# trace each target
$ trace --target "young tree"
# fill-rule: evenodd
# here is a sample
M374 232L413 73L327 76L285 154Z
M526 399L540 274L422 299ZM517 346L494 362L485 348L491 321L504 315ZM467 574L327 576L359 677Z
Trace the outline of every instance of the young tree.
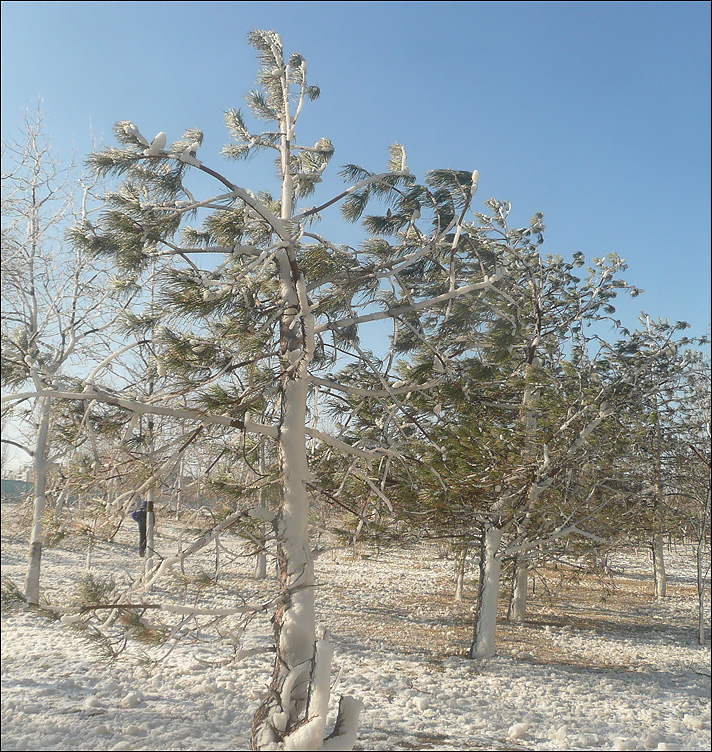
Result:
M681 441L681 437L690 434L690 410L693 404L700 411L699 397L688 404L688 398L692 394L690 378L699 360L699 354L691 349L690 345L701 345L705 339L692 339L679 333L689 327L685 322L671 323L667 320L653 320L643 312L640 318L641 328L631 334L631 349L636 348L639 357L649 362L639 401L640 418L637 447L638 461L636 466L644 488L643 495L650 504L649 542L652 550L654 591L657 599L667 595L667 579L664 557L665 537L675 533L680 519L669 506L667 498L673 498L679 483L679 458L689 459L689 441ZM692 432L698 442L700 422L699 411ZM653 359L647 357L651 352L656 354Z
M704 645L706 641L705 626L710 613L705 606L706 594L706 581L709 575L710 543L710 490L712 481L710 452L711 424L711 397L710 362L701 352L688 349L679 354L678 366L679 372L676 382L674 399L667 405L670 409L661 412L660 419L664 424L660 431L664 437L661 465L664 469L665 493L664 523L672 536L695 541L697 578L698 604L697 632L699 644ZM656 510L656 519L660 513Z
M234 141L223 149L227 157L241 159L265 151L275 155L280 184L278 197L242 187L198 159L203 133L194 129L169 146L164 132L149 142L130 121L119 121L115 130L121 148L108 148L89 157L98 174L123 176L125 182L106 197L105 211L98 223L83 222L74 233L75 244L84 251L110 258L124 274L126 291L142 287L154 269L161 293L155 305L135 317L136 330L155 331L157 389L135 400L100 387L94 378L84 392L53 392L55 398L93 400L140 414L159 414L231 430L237 442L248 436L276 444L279 469L279 503L276 515L264 507L252 511L253 517L270 522L277 549L280 594L273 620L276 654L270 690L254 719L251 742L255 749L345 749L354 743L360 702L343 696L334 732L325 736L331 653L328 634L316 637L314 618L314 571L309 536L310 492L338 502L339 493L315 487L308 464L339 452L351 458L349 469L379 498L384 497L373 477L375 463L381 476L403 457L387 440L411 418L403 397L431 387L444 376L395 382L394 355L381 359L360 343L359 329L372 321L391 321L395 332L391 341L428 342L434 360L443 361L422 320L432 314L443 319L455 301L468 296L474 301L494 294L501 270L486 271L479 260L479 248L459 242L478 181L478 172L434 171L422 185L409 173L404 147L393 144L387 171L377 174L351 164L341 174L353 183L340 194L311 207L300 207L301 201L314 193L335 150L328 139L320 138L313 147L298 143L295 129L306 103L320 94L308 81L306 60L298 53L284 59L281 39L272 31L253 31L247 37L259 55L258 88L246 97L254 115L272 125L267 131L252 132L239 109L227 111L226 120ZM374 399L386 410L376 431L358 436L319 418L319 406L327 394ZM363 220L372 235L359 250L323 238L312 228L326 209L340 203L346 220L358 220L373 200L388 211ZM186 183L193 170L216 179L221 193L197 200ZM384 242L381 232L396 231L395 243ZM200 228L185 225L187 218L204 220ZM332 374L349 359L339 378Z
M442 449L423 463L437 470L418 499L430 495L434 529L447 531L462 543L474 542L480 551L480 578L471 657L487 657L494 653L496 619L502 563L514 556L516 573L512 615L519 620L524 615L528 553L573 534L603 543L595 528L611 499L622 499L619 488L597 460L611 456L621 438L612 419L641 397L645 369L658 355L650 350L634 359L627 356L627 339L613 347L600 338L601 327L614 313L611 301L621 289L638 294L617 276L626 266L616 255L595 260L583 280L575 275L584 262L580 252L570 261L540 254L543 226L541 215L535 215L529 228L510 228L507 202L488 201L492 216L478 214L478 222L463 229L463 240L488 252L490 267L507 269L498 286L500 295L490 301L490 316L474 318L465 301L454 303L439 346L447 353L447 367L458 375L421 399L423 412L418 414ZM414 372L425 367L427 356L422 352L409 367ZM421 529L426 521L420 508L414 517ZM434 423L426 415L440 415Z
M34 422L34 440L24 451L31 457L34 474L34 517L24 592L29 603L38 603L44 513L46 508L48 469L62 457L63 448L52 449L52 400L47 391L65 387L75 366L100 354L111 319L106 309L109 293L106 279L95 259L79 248L72 248L64 241L64 234L80 213L85 213L90 186L82 184L72 165L64 168L53 153L44 125L40 109L25 116L21 141L3 144L2 223L2 385L13 392L28 383L34 387L31 412Z

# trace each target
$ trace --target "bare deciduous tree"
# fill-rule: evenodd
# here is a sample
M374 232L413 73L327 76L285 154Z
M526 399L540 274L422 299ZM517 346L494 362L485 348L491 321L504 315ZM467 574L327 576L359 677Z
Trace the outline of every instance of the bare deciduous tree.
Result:
M111 291L97 261L84 251L74 247L65 240L65 232L86 209L91 186L82 182L72 163L64 166L54 153L44 126L42 111L38 110L25 116L20 139L2 146L2 382L5 389L16 390L30 384L36 394L31 399L34 428L31 444L23 449L31 456L34 475L34 517L24 594L30 603L38 603L41 553L43 538L42 521L46 506L48 469L59 460L63 449L52 451L52 400L46 391L69 386L74 368L96 357L101 351L100 341L111 323L105 307Z

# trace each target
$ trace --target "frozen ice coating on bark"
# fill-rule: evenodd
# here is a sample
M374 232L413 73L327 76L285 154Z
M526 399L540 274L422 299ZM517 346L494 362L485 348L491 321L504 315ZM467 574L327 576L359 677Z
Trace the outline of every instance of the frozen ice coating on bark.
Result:
M200 141L193 141L183 152L179 157L182 162L198 167L202 166L202 162L195 157L200 146Z
M157 156L161 154L165 147L167 142L167 135L163 132L159 132L154 138L146 152L147 156Z
M332 735L325 740L322 749L326 752L347 751L352 750L357 740L359 719L365 706L362 700L349 696L342 696L339 705L339 713L336 727Z
M407 153L405 147L401 145L401 164L400 168L402 172L409 172L407 165Z
M472 174L471 183L471 187L470 191L472 196L477 192L479 180L479 170L474 170Z
M286 711L278 711L280 712L275 712L271 715L270 720L273 726L278 730L283 732L286 730L289 717L289 713Z
M149 143L147 139L140 133L136 125L132 123L127 123L124 127L125 132L130 135L134 136L144 147L149 147Z
M322 719L317 717L311 719L291 733L284 739L284 750L319 750L323 737L324 725Z

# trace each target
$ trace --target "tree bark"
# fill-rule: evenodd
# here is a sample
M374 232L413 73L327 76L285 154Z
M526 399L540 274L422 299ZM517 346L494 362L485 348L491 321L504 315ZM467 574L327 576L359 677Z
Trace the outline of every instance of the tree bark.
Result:
M308 538L308 499L306 489L307 472L304 428L306 421L307 378L288 379L283 389L282 410L279 444L279 456L282 481L280 509L275 524L281 601L273 618L276 647L276 657L268 696L256 714L253 722L252 743L254 749L264 749L272 745L281 745L283 739L294 729L306 707L309 690L309 677L315 650L314 577Z
M460 552L456 561L456 585L454 599L457 603L463 601L464 580L466 565L466 560L468 552L468 548L463 548Z
M705 505L703 512L703 517L696 554L697 566L698 611L698 643L702 646L706 644L705 631L705 621L706 617L705 600L704 561L704 556L706 541L706 530L710 517L711 497L712 489L708 486Z
M652 544L652 549L654 576L654 582L655 598L661 598L666 597L667 591L667 577L665 568L664 553L664 536L659 533L654 536Z
M660 421L658 413L656 411L655 422L654 451L655 456L654 477L654 490L655 494L654 505L654 532L652 546L654 585L655 598L661 598L666 597L667 587L667 578L664 557L664 542L662 530L664 511L664 488L662 474L662 439Z
M254 577L257 580L262 580L266 579L267 573L267 562L266 555L262 550L257 554L256 559Z
M144 565L145 572L148 573L152 570L153 566L155 539L155 516L154 505L155 493L152 485L147 491L146 496L146 543Z
M34 458L34 501L33 524L30 538L28 564L24 586L24 593L28 603L39 604L39 590L42 549L44 538L44 516L46 508L47 464L47 452L50 418L51 400L46 397L40 400L40 411Z
M306 304L306 290L295 265L292 242L282 230L283 241L290 244L276 256L280 282L280 293L285 312L280 323L280 351L282 367L278 448L280 471L280 507L274 524L281 598L273 619L276 653L269 693L253 718L251 742L253 749L317 749L321 747L328 703L328 680L314 683L314 678L330 671L330 650L323 640L320 650L316 640L314 605L314 574L308 534L309 499L307 493L308 471L305 435L308 388L308 366L313 348L313 317ZM281 217L286 223L291 219L293 182L290 173L289 115L280 124L282 133L281 148L282 195ZM319 730L307 715L311 692L320 696L319 705L323 707L323 724ZM308 734L302 729L309 724L314 738L302 739ZM299 294L299 284L303 287L303 300ZM326 704L321 696L326 692Z
M498 555L503 533L501 529L490 524L485 527L481 547L479 594L475 618L473 641L469 651L469 658L487 658L495 655L495 638L498 600L501 569L501 560Z
M523 553L519 553L515 556L513 579L513 585L509 608L508 617L510 621L520 623L526 620L528 576L528 557Z

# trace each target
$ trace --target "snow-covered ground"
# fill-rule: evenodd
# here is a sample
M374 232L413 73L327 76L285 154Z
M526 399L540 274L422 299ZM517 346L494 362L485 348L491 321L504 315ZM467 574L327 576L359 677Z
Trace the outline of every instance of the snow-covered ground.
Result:
M360 559L345 551L324 554L317 560L319 617L332 634L335 650L335 699L344 692L365 701L357 750L467 749L656 749L705 750L710 748L710 650L695 643L694 561L686 549L668 552L671 597L655 604L641 585L650 568L645 554L626 553L615 560L616 590L570 588L546 597L541 582L532 597L528 625L499 625L497 658L476 662L463 657L471 631L472 579L463 605L452 602L452 562L439 558L435 546L407 551L382 551ZM54 621L32 610L15 608L2 615L2 750L248 750L251 718L264 692L271 666L270 654L246 651L270 644L269 611L252 620L241 638L242 659L231 662L239 635L237 620L215 625L202 616L200 631L177 631L180 640L157 645L131 637L124 645L117 639L126 627L105 629L119 655L111 662L101 641L66 618ZM267 601L272 583L257 583L236 539L224 535L218 585L208 585L206 575L214 572L216 554L214 545L189 562L184 580L172 575L135 601L156 604L194 604L216 607ZM53 605L71 605L86 563L86 540L73 535L43 553L41 586ZM126 523L112 542L97 544L92 552L92 575L126 585L140 573L142 564L135 551L136 525ZM26 562L26 542L8 522L12 511L3 503L2 573L21 586ZM163 556L176 550L178 529L166 522L159 527L157 549ZM149 626L178 625L182 616L151 609L144 614ZM588 592L587 604L578 596Z

